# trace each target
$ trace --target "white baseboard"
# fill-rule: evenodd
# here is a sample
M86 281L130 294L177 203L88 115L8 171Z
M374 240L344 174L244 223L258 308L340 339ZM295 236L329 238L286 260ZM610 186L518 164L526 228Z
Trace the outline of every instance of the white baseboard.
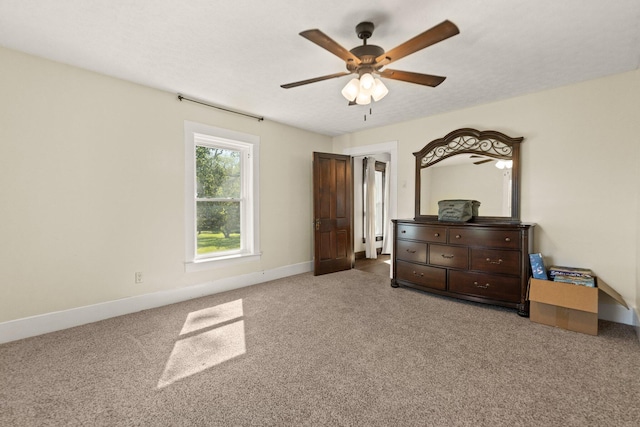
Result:
M175 303L191 299L244 287L311 271L313 266L311 261L259 272L217 280L197 285L146 294L117 300L29 317L0 323L0 343L4 343L86 324L106 319Z
M313 261L301 263L254 273L217 280L197 285L157 292L86 306L29 317L0 323L0 344L86 324L106 319L175 303L191 299L214 294L312 271ZM615 322L635 326L640 341L640 315L637 308L628 310L618 304L599 304L599 318Z
M638 319L634 308L627 309L618 304L599 304L598 309L598 318L601 319L638 327Z

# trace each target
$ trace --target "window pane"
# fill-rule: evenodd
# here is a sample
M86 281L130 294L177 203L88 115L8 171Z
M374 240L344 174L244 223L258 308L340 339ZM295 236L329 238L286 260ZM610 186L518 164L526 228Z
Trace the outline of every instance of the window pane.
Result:
M240 201L230 201L202 202L197 202L197 254L203 254L236 250L241 249L240 230Z
M240 198L241 185L240 152L228 149L214 148L202 146L196 146L196 164L197 198Z

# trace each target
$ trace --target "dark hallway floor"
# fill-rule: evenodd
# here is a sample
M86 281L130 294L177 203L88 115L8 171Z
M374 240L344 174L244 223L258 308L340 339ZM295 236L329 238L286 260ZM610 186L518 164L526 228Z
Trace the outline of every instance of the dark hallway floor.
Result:
M360 259L356 259L355 264L355 269L379 275L382 275L386 277L390 277L390 255L378 255L378 258L374 259L368 259L364 258Z

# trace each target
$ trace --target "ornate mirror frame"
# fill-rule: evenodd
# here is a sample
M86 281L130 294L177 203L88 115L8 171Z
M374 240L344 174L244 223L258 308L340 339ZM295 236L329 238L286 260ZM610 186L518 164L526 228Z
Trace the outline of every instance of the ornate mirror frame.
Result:
M463 128L454 131L441 138L431 141L421 151L413 153L416 159L415 178L415 220L437 220L437 215L425 215L420 213L421 201L421 170L434 165L443 160L461 154L474 154L497 159L512 160L511 216L492 217L488 216L479 216L474 218L473 222L503 222L516 223L520 222L519 216L520 212L520 200L519 196L520 184L520 144L525 138L521 137L513 138L494 130L481 131L469 128Z

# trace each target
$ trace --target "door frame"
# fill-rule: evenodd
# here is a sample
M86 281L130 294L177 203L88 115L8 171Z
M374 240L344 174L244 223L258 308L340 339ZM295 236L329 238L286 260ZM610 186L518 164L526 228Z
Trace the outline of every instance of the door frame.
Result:
M342 154L349 155L352 157L388 153L390 154L390 171L386 172L390 183L389 220L397 218L398 192L398 183L397 179L398 165L398 141L391 141L389 142L364 146L348 147L343 149ZM355 239L353 239L354 249L355 252ZM406 181L402 186L406 188ZM412 201L413 199L413 192L412 194Z

